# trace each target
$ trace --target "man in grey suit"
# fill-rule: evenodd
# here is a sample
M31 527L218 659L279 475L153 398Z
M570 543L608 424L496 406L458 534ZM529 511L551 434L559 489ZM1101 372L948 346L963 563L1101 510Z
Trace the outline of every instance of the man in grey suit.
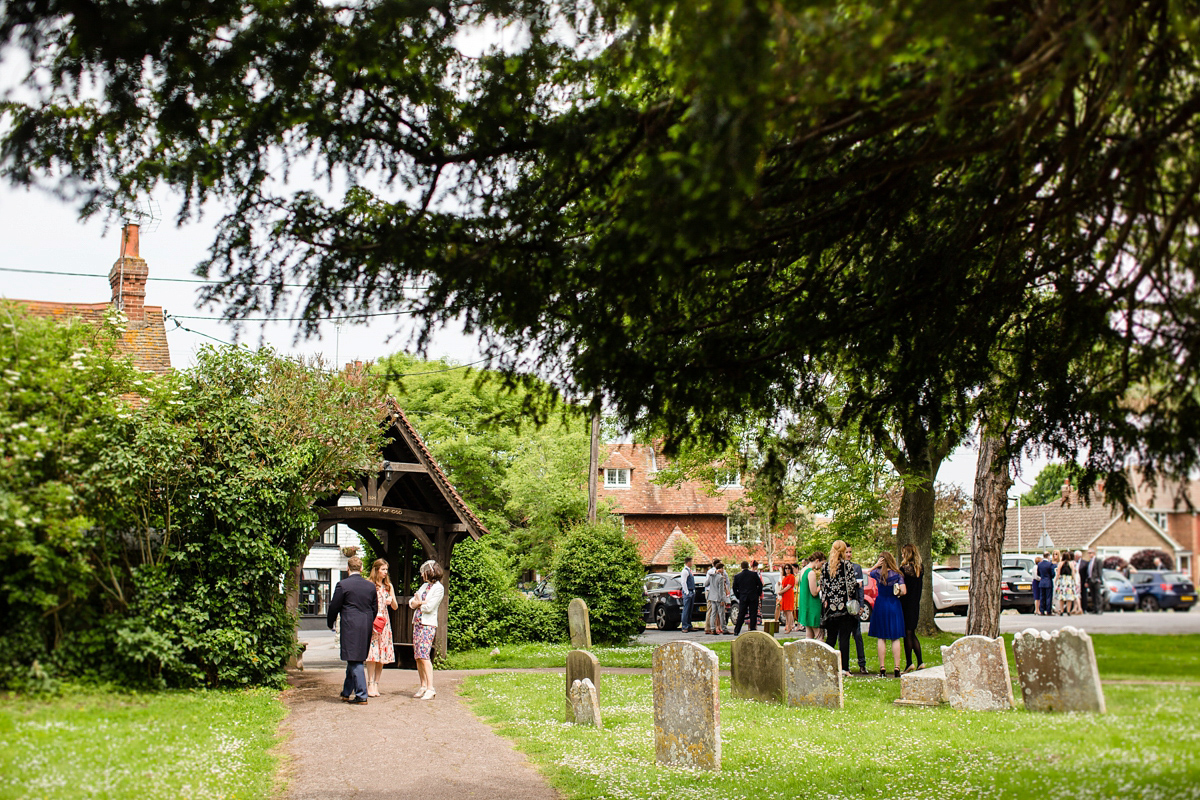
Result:
M333 629L336 618L341 615L340 657L347 663L346 676L341 694L342 699L355 705L366 705L368 700L364 663L369 653L378 601L375 585L361 575L362 559L354 555L347 560L348 577L337 584L328 608L327 621L329 628Z
M1089 571L1083 576L1088 584L1092 604L1091 613L1102 614L1107 600L1107 593L1104 581L1103 570L1104 559L1096 555L1095 550L1088 550L1089 564ZM1085 606L1085 611L1089 610Z

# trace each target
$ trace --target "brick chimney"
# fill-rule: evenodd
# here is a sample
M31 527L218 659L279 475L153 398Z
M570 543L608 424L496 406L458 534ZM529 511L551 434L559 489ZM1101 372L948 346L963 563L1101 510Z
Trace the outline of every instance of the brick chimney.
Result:
M112 292L112 305L124 312L131 326L141 327L146 324L144 307L145 287L148 275L148 267L146 261L139 256L139 225L135 223L127 223L122 229L120 256L111 269L109 279Z

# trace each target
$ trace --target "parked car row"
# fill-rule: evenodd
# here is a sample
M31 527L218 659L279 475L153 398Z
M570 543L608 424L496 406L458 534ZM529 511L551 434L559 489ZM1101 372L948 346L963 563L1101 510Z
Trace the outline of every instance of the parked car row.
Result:
M643 597L643 619L647 625L651 624L664 631L680 628L682 617L682 594L681 573L675 572L666 573L657 572L648 574L644 580ZM774 618L776 603L776 588L781 577L779 572L762 572L764 591L760 605L763 619ZM696 573L696 597L692 607L691 622L703 624L706 618L708 609L706 592L707 576ZM732 625L736 620L739 609L738 601L735 597L728 608L725 624Z

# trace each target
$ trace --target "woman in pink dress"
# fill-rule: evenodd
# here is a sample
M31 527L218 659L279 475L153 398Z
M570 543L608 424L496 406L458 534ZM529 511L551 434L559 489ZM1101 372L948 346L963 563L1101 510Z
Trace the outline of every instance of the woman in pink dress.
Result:
M382 559L378 559L371 564L370 579L376 587L378 612L369 651L365 665L368 684L367 691L369 697L376 697L380 695L378 684L382 673L383 664L395 662L393 636L388 608L397 609L398 605L393 588L388 576L388 563ZM382 619L382 628L378 622Z

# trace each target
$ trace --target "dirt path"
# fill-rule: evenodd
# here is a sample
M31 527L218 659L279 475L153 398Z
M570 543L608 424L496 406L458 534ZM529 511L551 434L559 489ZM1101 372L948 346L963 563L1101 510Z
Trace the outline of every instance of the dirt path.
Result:
M372 698L367 706L351 706L338 699L345 670L324 669L293 672L283 698L290 712L283 726L287 737L284 746L290 760L285 769L287 800L383 800L463 800L467 798L495 798L499 800L557 800L560 796L508 742L477 718L455 694L464 672L436 672L435 681L439 693L433 701L419 701L410 697L418 682L415 671L385 670L381 680L381 698Z

